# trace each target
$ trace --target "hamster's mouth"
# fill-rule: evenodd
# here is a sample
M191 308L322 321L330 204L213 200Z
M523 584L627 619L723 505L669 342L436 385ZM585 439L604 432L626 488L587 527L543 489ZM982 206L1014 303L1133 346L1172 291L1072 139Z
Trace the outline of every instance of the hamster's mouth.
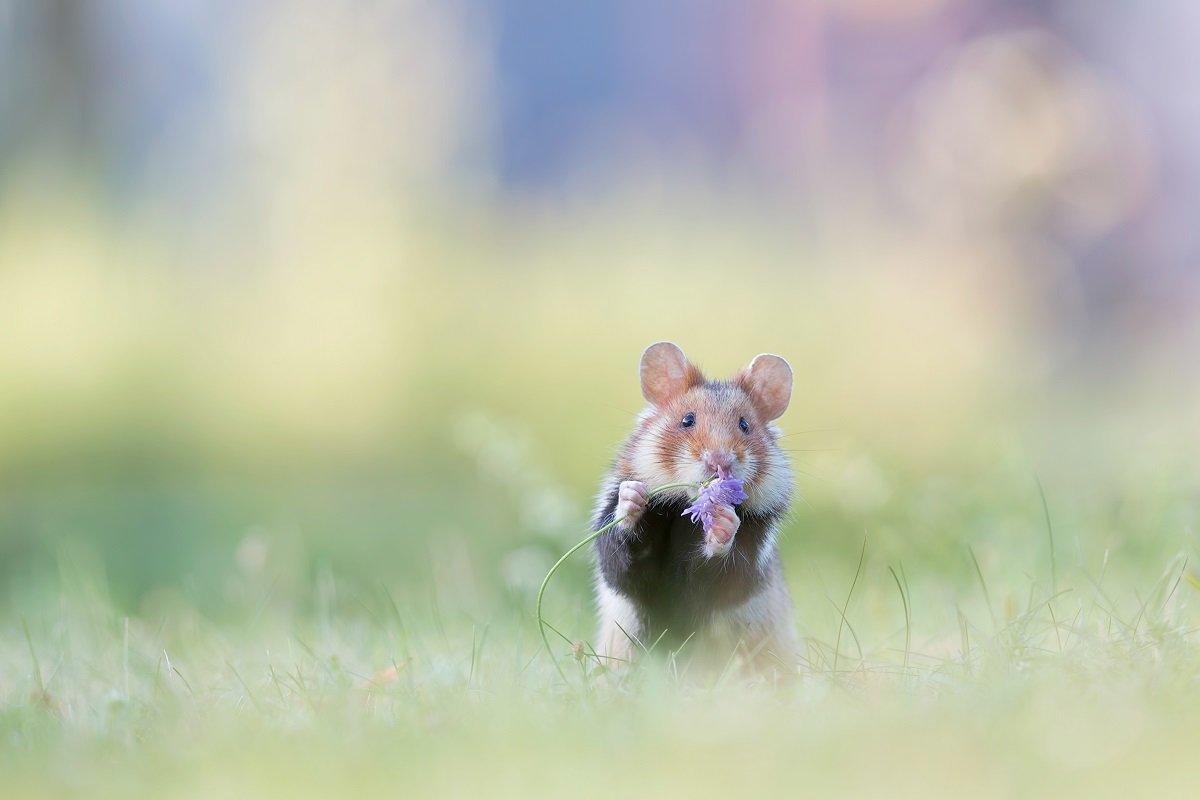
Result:
M716 468L715 473L708 465L700 464L699 467L701 472L705 473L705 477L700 483L705 484L718 481L735 480L741 483L749 482L750 478L742 464L736 464L729 466L721 465Z
M735 479L747 484L753 483L756 477L753 463L730 452L715 457L706 451L703 455L697 453L679 452L674 465L675 469L668 474L677 481L702 485L714 480Z
M714 470L711 465L700 462L693 462L691 468L679 474L680 481L690 482L700 490L707 486L722 482L734 481L743 486L747 486L752 483L752 477L744 464L739 463L728 466L720 465Z

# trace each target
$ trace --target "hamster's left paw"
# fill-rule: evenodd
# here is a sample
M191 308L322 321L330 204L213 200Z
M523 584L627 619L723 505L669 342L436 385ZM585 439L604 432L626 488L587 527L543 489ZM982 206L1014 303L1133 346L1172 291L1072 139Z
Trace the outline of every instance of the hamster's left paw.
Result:
M733 507L728 505L717 507L714 513L714 525L705 533L704 548L704 554L709 557L724 555L731 550L735 535L740 526L740 520Z

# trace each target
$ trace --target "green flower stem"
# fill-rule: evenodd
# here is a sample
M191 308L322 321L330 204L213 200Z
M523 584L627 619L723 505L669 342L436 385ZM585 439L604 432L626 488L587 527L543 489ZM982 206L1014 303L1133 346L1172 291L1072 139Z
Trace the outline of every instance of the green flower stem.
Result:
M537 597L536 612L539 629L544 646L560 676L565 681L566 677L552 649L546 633L546 625L542 613L543 598L547 587L553 575L566 560L577 551L591 543L603 534L608 532L623 521L624 517L615 519L587 536L563 554L547 573L541 584ZM663 485L652 490L648 493L647 500L661 493L678 488L697 488L695 483L674 483Z

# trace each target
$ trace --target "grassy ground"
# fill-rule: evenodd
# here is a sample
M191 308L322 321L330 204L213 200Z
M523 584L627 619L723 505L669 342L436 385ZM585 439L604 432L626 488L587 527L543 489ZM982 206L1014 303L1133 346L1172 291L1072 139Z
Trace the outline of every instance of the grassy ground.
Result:
M281 590L265 544L254 539L239 545L223 610L205 613L181 593L161 595L127 616L84 550L65 548L57 558L59 575L14 598L0 637L0 766L7 796L197 796L419 794L626 796L814 793L885 796L1117 796L1188 793L1198 735L1200 643L1189 537L1162 533L1157 547L1090 550L1069 539L1042 507L1035 483L1017 531L1004 540L979 536L962 540L949 566L857 537L838 550L802 533L803 509L786 549L806 649L796 685L783 689L748 684L732 669L716 678L690 674L682 654L654 653L635 669L608 678L592 659L572 657L569 642L555 641L569 678L561 682L542 651L531 616L529 583L511 557L501 571L516 577L474 606L464 600L474 579L465 563L432 565L442 589L421 597L324 569L309 583ZM551 620L574 639L591 634L583 559L552 588ZM1156 505L1126 519L1152 525L1163 509ZM545 561L535 558L526 570L537 578ZM995 487L972 498L985 508Z

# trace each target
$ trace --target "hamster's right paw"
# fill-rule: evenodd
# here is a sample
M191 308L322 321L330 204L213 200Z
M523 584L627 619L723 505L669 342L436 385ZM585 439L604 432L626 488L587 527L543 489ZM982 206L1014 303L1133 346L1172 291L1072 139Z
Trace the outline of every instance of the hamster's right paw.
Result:
M649 493L645 484L639 481L624 481L619 485L617 505L614 514L614 519L621 519L620 526L627 529L637 524L646 507Z

